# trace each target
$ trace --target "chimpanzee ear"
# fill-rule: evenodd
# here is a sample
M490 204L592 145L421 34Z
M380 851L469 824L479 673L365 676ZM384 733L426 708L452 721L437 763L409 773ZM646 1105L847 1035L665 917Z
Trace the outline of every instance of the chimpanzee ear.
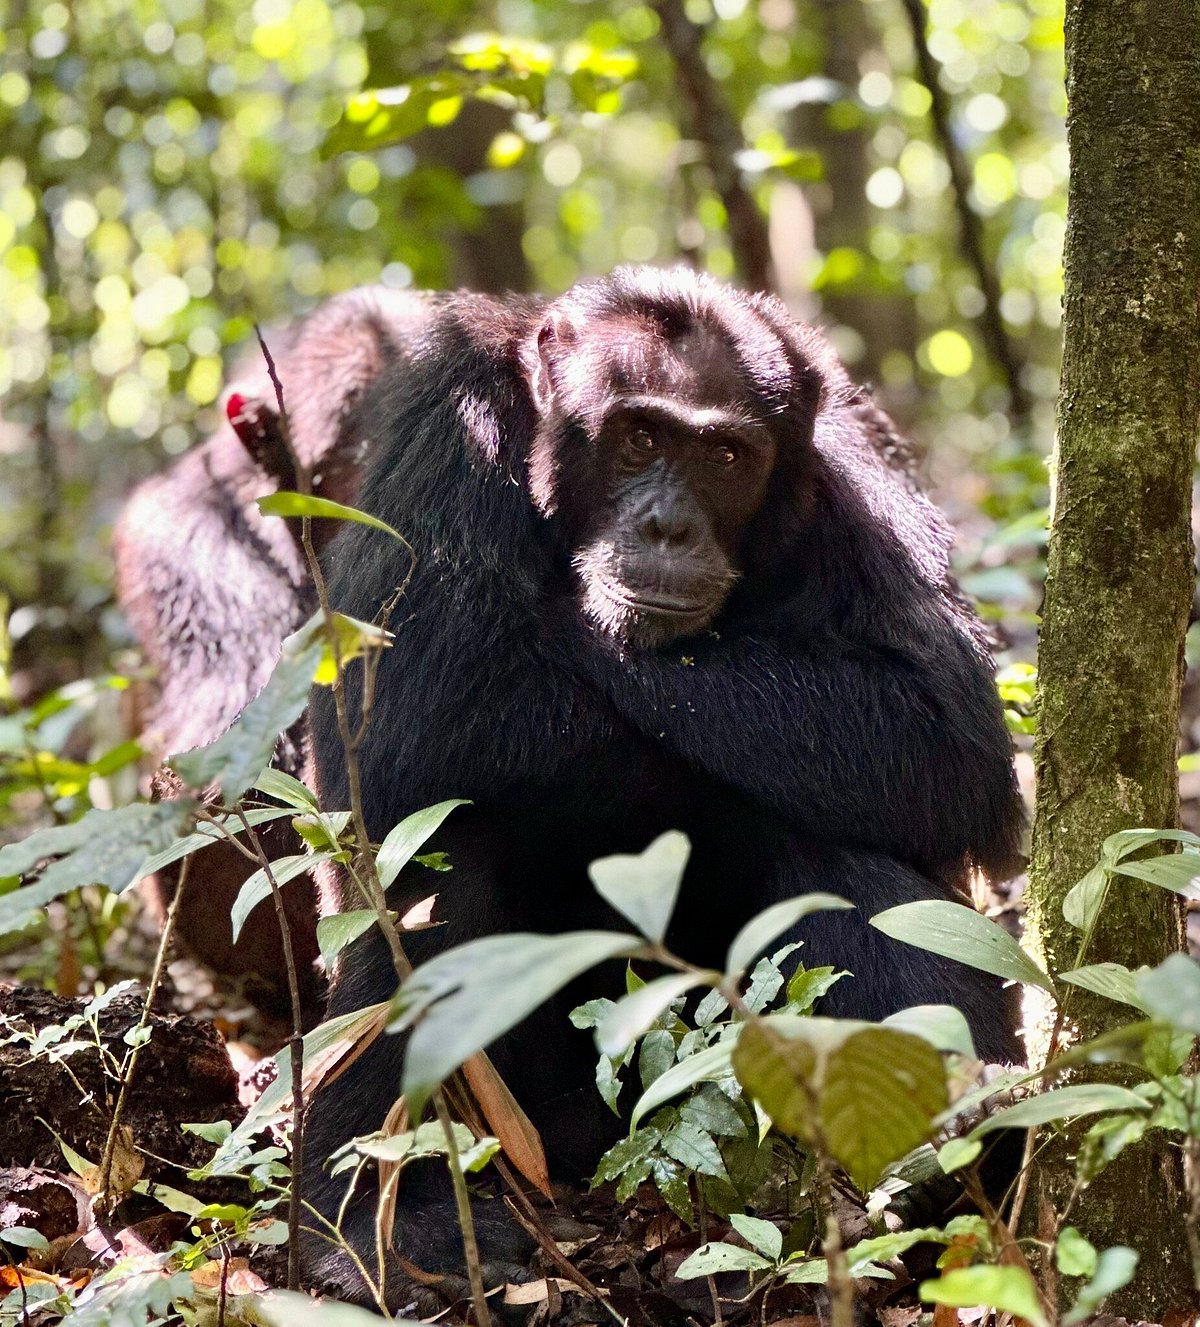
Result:
M530 389L535 407L542 416L547 415L552 407L555 393L554 364L561 350L573 343L576 338L576 326L568 313L560 308L552 308L546 315L538 331L536 341L536 354L530 376Z

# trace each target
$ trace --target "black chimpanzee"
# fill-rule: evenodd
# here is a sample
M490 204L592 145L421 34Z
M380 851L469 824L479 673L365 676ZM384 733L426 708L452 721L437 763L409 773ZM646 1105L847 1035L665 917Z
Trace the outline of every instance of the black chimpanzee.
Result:
M768 298L742 294L690 273L624 269L551 302L456 295L442 305L414 355L363 399L352 424L372 453L360 503L411 539L417 560L391 648L383 655L369 734L360 753L367 825L374 839L414 809L456 795L473 801L448 819L437 841L454 863L438 902L444 927L410 937L413 960L487 932L608 926L616 920L587 883L587 863L604 854L639 850L666 828L684 829L694 844L670 944L692 961L714 964L746 918L781 898L821 889L848 897L859 910L814 916L797 927L806 962L850 969L825 1002L825 1012L876 1019L912 1003L953 1002L966 1013L981 1055L1016 1058L1012 1011L998 981L891 942L866 924L874 912L911 900L953 898L971 868L1000 876L1015 864L1021 815L983 631L948 575L948 527L886 454L899 445L889 421L847 378L826 342ZM593 1047L565 1018L575 992L536 1013L491 1051L563 1171L586 1175L613 1126L592 1085ZM313 1102L308 1129L306 1195L332 1216L344 1189L323 1167L337 1145L380 1126L399 1083L403 1039L385 1036ZM326 560L336 608L369 619L408 570L408 558L388 537L356 524L334 538ZM444 1167L405 1172L394 1241L402 1257L431 1273L462 1267ZM332 1015L386 998L395 985L386 945L373 933L344 955L332 980ZM317 692L311 715L317 777L326 806L347 804L345 764L328 693ZM488 1275L499 1278L522 1254L522 1241L492 1203L478 1213ZM306 1248L309 1273L353 1297L363 1291L349 1260L316 1238ZM370 1260L375 1216L368 1192L355 1198L347 1227ZM428 891L427 880L400 880L394 894L399 909ZM403 1303L404 1275L392 1265L388 1298Z

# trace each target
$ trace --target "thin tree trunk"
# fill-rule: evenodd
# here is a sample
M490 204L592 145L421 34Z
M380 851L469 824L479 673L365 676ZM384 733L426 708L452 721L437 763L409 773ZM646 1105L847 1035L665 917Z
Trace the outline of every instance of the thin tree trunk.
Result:
M685 130L698 144L713 178L713 185L725 208L730 243L739 279L752 290L772 290L773 281L767 220L745 184L734 157L746 146L743 134L721 90L704 61L702 47L703 30L687 16L682 0L654 0L654 7L662 25L662 36L677 72L684 110Z
M929 47L926 35L926 13L924 0L901 0L909 23L919 75L930 96L930 121L932 130L949 170L955 207L958 217L962 255L973 271L984 301L979 321L980 332L990 356L1003 375L1009 392L1011 416L1018 429L1027 432L1030 424L1031 401L1021 379L1021 359L1005 325L1000 309L1000 283L994 267L985 252L982 220L970 202L972 173L966 157L954 136L949 99L940 82L938 65Z
M1103 838L1122 827L1171 827L1177 820L1177 729L1184 640L1193 585L1190 497L1200 404L1200 15L1195 0L1068 0L1066 22L1068 117L1071 175L1066 254L1065 336L1054 510L1040 656L1041 700L1030 910L1033 937L1052 970L1074 965L1081 937L1061 917L1063 895L1096 861ZM1140 1250L1136 1283L1105 1306L1109 1312L1161 1322L1165 1311L1192 1303L1179 1157L1158 1133L1114 1163L1072 1207L1070 1219L1100 1248L1123 1242ZM1111 892L1085 961L1154 964L1182 943L1181 914L1174 895L1124 879ZM1071 1146L1045 1148L1036 1165L1027 1214L1042 1235L1052 1236L1075 1179ZM1072 993L1069 1022L1087 1037L1124 1018L1119 1007L1080 991Z

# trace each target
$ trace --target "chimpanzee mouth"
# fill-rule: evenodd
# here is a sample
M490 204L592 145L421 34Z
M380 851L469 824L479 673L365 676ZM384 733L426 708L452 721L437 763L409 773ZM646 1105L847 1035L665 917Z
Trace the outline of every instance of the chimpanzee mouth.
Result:
M714 614L719 606L719 600L711 599L706 601L690 600L658 590L649 594L626 588L618 588L606 579L600 578L597 583L603 593L618 606L634 613L685 619L704 619Z

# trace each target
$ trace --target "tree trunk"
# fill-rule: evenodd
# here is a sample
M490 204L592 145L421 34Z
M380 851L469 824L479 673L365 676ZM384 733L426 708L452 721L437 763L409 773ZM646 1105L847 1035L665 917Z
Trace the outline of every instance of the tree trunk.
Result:
M1200 401L1200 26L1196 0L1067 0L1066 34L1070 192L1066 252L1065 340L1056 461L1056 490L1040 656L1041 704L1036 760L1038 783L1030 893L1031 934L1052 971L1075 965L1080 937L1061 917L1062 896L1096 862L1103 838L1124 827L1172 827L1177 818L1177 729L1184 640L1193 585L1190 498ZM1113 1164L1072 1207L1070 1218L1098 1248L1123 1242L1142 1256L1134 1285L1111 1300L1106 1311L1154 1320L1194 1299L1182 1219L1184 1203L1178 1155L1156 1134ZM1113 887L1085 961L1154 964L1182 944L1181 910L1175 897L1131 879ZM1051 1237L1074 1183L1070 1143L1040 1153L1025 1215ZM1075 990L1069 1020L1079 1036L1091 1036L1125 1017L1117 1006Z

